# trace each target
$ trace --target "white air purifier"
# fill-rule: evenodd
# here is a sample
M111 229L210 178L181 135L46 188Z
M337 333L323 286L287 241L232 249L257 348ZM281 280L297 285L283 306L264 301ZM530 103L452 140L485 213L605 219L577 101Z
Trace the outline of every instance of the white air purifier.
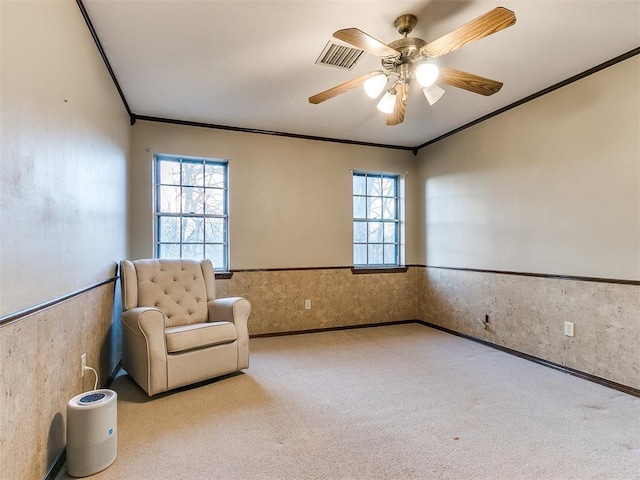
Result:
M115 461L117 454L117 392L107 389L101 389L85 392L74 397L67 403L67 443L66 450L67 474L76 477L87 477L105 469Z

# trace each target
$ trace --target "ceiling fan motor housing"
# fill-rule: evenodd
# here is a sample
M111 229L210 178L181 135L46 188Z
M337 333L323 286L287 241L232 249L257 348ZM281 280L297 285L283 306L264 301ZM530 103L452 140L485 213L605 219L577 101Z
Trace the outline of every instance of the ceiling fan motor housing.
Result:
M396 72L401 65L412 65L414 59L422 46L426 45L425 41L418 38L413 37L409 38L403 38L390 43L388 46L400 52L400 57L382 58L381 61L382 67L389 71Z

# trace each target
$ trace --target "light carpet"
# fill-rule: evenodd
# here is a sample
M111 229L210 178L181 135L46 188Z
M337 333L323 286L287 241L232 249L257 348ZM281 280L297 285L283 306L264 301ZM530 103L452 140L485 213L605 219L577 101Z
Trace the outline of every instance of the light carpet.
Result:
M111 387L118 392L118 458L112 466L90 478L101 479L490 479L640 479L640 399L419 324L408 324L278 337L251 339L251 367L244 373L150 398L125 375L118 376ZM63 470L58 479L69 479Z

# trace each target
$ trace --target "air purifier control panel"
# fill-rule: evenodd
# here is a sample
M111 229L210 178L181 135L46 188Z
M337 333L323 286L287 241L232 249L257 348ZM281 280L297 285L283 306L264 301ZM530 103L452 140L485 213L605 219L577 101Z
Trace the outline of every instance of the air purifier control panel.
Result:
M80 404L92 404L98 402L106 397L106 394L100 392L98 393L93 393L83 396L79 401Z

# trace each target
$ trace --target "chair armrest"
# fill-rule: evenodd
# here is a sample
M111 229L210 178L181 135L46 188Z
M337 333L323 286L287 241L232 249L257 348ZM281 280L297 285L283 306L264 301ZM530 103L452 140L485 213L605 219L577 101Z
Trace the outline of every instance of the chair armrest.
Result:
M137 307L132 309L124 311L121 316L122 321L129 330L136 335L145 336L153 335L154 330L158 330L164 335L165 324L164 315L159 309L151 307Z
M246 298L240 297L230 297L228 298L221 298L209 301L208 306L209 322L224 321L234 322L236 328L238 343L238 369L243 369L248 367L249 363L249 347L248 318L251 311L251 304Z
M167 390L167 354L165 334L165 315L159 309L151 307L137 307L132 309L124 311L121 316L123 327L123 367L145 390L150 395Z
M212 322L223 321L227 321L235 323L242 322L246 323L251 310L251 306L248 300L242 297L231 297L227 298L219 298L208 302L209 321Z

